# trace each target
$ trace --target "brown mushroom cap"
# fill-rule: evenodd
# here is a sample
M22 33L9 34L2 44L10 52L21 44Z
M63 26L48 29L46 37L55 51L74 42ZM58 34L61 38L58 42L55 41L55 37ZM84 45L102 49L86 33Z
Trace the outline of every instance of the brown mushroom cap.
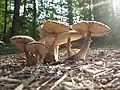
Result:
M80 23L72 25L71 28L84 34L86 34L88 31L92 33L90 34L93 36L100 36L105 35L111 32L110 28L106 25L100 22L94 21L81 21Z
M70 37L72 42L73 41L80 39L83 35L80 33L76 31L68 31L70 32L66 32L56 35L58 36L54 35L50 35L40 40L40 42L44 42L45 40L45 43L49 46L51 46L53 43L56 37L57 37L56 41L56 45L59 45L67 43L68 38Z
M69 27L69 26L64 24L60 22L50 21L45 21L47 22L43 23L43 27L47 32L58 33L68 32L70 28Z
M17 47L20 51L24 52L25 49L25 45L30 42L35 41L32 37L23 35L16 35L18 36L14 36L10 38L11 43Z
M41 38L43 38L47 36L51 35L51 32L47 32L43 27L43 23L41 26L40 24L40 34L39 34Z
M49 46L51 46L53 43L56 37L54 36L56 35L50 35L46 37L41 39L42 40L39 40L40 43L44 43Z
M35 54L42 54L43 55L48 52L48 46L42 43L35 41L28 43L25 48L30 52L34 53Z

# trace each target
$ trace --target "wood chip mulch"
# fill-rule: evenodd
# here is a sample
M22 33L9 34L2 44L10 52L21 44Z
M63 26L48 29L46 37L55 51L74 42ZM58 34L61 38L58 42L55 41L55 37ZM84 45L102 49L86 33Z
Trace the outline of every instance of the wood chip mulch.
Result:
M23 54L19 54L4 55L0 56L0 90L120 90L120 49L106 48L100 48L96 49L90 49L88 54L86 60L67 60L63 63L56 64L38 65L30 67L26 67L25 64L25 58ZM61 60L65 60L66 58L66 54L65 56L63 52L60 52L60 58ZM77 49L76 52L78 51Z

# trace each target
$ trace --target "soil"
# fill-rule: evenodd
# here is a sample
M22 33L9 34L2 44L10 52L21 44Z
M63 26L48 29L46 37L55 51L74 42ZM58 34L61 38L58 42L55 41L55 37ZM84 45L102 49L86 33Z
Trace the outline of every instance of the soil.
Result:
M120 49L118 48L112 48L108 47L110 48L104 48L90 49L87 55L86 60L66 60L67 57L66 52L65 50L60 51L59 56L61 57L59 57L61 61L65 60L64 63L48 64L46 64L42 65L42 64L34 66L28 67L25 66L26 61L25 57L23 53L19 54L15 54L3 55L0 56L0 90L120 90ZM73 54L79 51L78 49L74 49L72 50Z

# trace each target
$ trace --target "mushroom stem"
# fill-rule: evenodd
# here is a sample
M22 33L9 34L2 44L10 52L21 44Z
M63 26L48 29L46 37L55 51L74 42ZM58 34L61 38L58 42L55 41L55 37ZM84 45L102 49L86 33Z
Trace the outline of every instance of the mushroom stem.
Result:
M29 66L35 65L35 60L32 59L34 59L31 55L30 57L29 51L25 50L26 61L28 62L26 62L28 67Z
M33 53L29 52L30 54L31 59L34 61L33 65L36 65L36 58Z
M43 64L44 62L45 54L43 55L37 55L39 56L39 60L38 64L42 64L41 63Z
M44 62L44 63L48 63L55 62L55 59L53 53L49 52L45 55Z
M37 64L36 62L37 65L39 63L39 59L40 59L39 55L36 55L36 60Z
M51 59L54 59L49 61L55 61L53 60L58 61L59 60L58 57L58 53L59 45L57 45L57 39L58 35L57 34L53 43L50 47L48 51L48 53L46 56L47 57L47 55L49 55L50 58L51 56ZM54 57L53 58L53 56L54 56Z
M69 58L71 55L71 42L70 44L71 39L72 38L68 37L67 44L67 54Z
M54 49L54 53L55 59L57 62L59 59L58 55L59 45L55 45Z
M36 52L36 55L35 53L37 63L35 64L43 64L44 62L45 54L43 54L43 55L38 52Z
M44 58L38 54L36 54L37 65L38 64L43 64L43 60Z
M84 44L81 50L76 54L77 58L85 60L87 53L88 52L91 41L91 32L88 32L85 38Z

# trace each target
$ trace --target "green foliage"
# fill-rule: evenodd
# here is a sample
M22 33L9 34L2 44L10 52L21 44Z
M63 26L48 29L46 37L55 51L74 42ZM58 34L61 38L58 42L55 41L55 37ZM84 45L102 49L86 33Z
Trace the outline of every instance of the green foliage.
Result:
M4 13L5 9L4 11L5 6L5 2L6 1L2 0L0 2L0 40L2 38L4 27Z
M34 16L33 12L35 11L34 6L34 1L32 0L21 0L20 14L19 15L18 20L20 24L20 28L17 32L17 34L21 34L33 36L33 32L35 32L36 37L34 37L38 40L39 40L39 36L38 35L40 30L39 29L40 24L45 20L49 19L50 20L54 20L64 22L66 23L70 17L69 16L69 7L68 0L36 0L36 16L35 27L33 27L34 23ZM115 42L119 44L120 43L118 40L120 39L119 34L120 36L120 29L119 31L120 25L120 7L113 8L113 4L114 0L72 0L72 4L71 6L73 10L72 12L73 16L73 24L75 23L79 23L79 21L84 20L94 20L102 22L108 25L112 30L111 34L108 36L104 38L103 44L113 44L113 42L117 41L119 42ZM9 37L11 37L11 31L13 19L14 4L14 0L8 0L7 17L7 28L6 32L7 36L7 40L9 41ZM5 0L1 0L0 3L0 40L2 40L3 36L4 26L5 4ZM98 40L101 44L101 38L99 39L97 38L96 43ZM116 1L119 1L120 4L120 1L118 0ZM103 38L102 39L103 41Z

